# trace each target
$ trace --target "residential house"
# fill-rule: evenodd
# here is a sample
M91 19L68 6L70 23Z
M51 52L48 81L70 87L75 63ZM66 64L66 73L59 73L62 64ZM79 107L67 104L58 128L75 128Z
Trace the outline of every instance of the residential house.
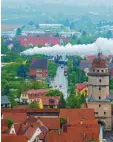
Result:
M48 69L48 63L47 59L33 59L30 65L30 68L29 73L31 78L37 79L41 80L39 79L45 79L47 75Z
M60 104L60 96L48 96L42 97L43 96L40 97L35 99L33 102L39 106L39 108L58 108Z
M100 132L100 128L98 124L94 124L96 125L77 125L76 127L76 125L72 127L72 126L66 128L68 129L64 132L52 132L54 131L50 132L52 131L48 132L48 133L46 137L46 141L49 142L57 142L55 141L60 142L87 142L92 140L97 141L99 142L100 140L99 134Z
M87 96L88 94L88 83L77 83L75 88L77 89L75 90L77 95L83 94L83 95Z
M20 102L25 104L29 104L33 103L37 104L38 107L42 109L45 108L58 108L60 104L60 96L46 96L46 93L50 90L48 89L40 89L36 90L28 90L28 91L21 94L20 98Z
M63 42L67 42L69 39L68 38L54 37L48 37L44 36L44 37L30 36L19 36L18 35L17 40L19 40L22 46L27 46L25 47L34 46L38 46L42 45L45 46L46 44L53 45L59 44L60 45L62 39Z
M9 99L8 100L8 96L1 96L1 107L4 108L11 107L11 103Z
M44 141L51 142L72 142L76 141L78 142L91 141L89 140L93 139L96 141L100 142L101 137L100 132L100 127L97 120L95 118L94 111L95 110L86 108L78 109L18 109L14 108L16 109L2 110L2 114L6 113L9 115L6 115L5 119L2 119L2 134L6 135L13 135L18 138L18 136L26 136L28 142L46 142ZM13 125L9 129L7 126L6 120L10 118L9 113L13 115L17 115L16 120ZM61 132L60 129L60 119L63 118L66 120L66 124L63 125L62 130ZM26 118L21 118L22 114L26 114ZM19 115L20 112L20 117Z
M32 89L30 90L29 90L25 92L22 93L20 97L20 102L26 104L30 104L31 103L36 99L42 96L46 96L46 93L50 90L48 89L38 89L36 90Z
M79 68L80 66L80 69L84 70L86 74L86 77L89 71L90 66L91 68L91 61L85 60L81 60L80 63Z

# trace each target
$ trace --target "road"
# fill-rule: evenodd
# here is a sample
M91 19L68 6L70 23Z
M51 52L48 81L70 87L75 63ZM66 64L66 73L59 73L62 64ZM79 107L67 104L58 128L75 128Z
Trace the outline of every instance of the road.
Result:
M53 89L57 89L63 92L65 100L67 97L68 83L68 81L66 77L64 75L64 68L61 68L60 65L57 69L56 77L54 79L51 83L51 84L53 88ZM61 84L62 87L60 87ZM58 87L55 87L56 86Z

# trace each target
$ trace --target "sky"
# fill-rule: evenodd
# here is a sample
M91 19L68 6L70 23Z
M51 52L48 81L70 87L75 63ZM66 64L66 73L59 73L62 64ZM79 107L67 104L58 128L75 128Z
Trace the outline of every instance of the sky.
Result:
M69 3L73 5L73 4L78 5L98 5L102 4L107 5L113 5L113 0L8 0L2 0L2 4L6 3L4 4L8 5L9 3L9 1L10 1L10 5L12 3L20 3L21 4L26 3L24 4L31 3L39 3L37 4L44 3L62 3L67 4L65 3L69 4Z

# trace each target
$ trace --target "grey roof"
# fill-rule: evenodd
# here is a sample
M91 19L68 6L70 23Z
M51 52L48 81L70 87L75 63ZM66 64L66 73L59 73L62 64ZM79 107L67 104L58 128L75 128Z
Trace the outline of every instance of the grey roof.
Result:
M81 61L80 64L80 68L82 69L86 68L90 68L91 66L91 62L90 62L86 60L85 61Z
M109 63L108 66L109 69L112 69L113 67L113 63Z
M98 100L93 96L89 97L86 99L90 102L110 102L111 101L110 97L106 97L106 98L102 100Z
M10 104L11 103L8 98L8 96L1 96L1 102L2 106L4 104Z
M96 101L95 97L93 96L89 97L88 96L88 101L91 102Z
M87 60L82 60L80 63L80 68L82 69L86 68L90 68L91 66L91 62ZM107 65L108 69L112 69L113 67L113 63L108 63Z
M31 62L30 69L47 69L48 65L47 64L47 59L36 59L32 64Z

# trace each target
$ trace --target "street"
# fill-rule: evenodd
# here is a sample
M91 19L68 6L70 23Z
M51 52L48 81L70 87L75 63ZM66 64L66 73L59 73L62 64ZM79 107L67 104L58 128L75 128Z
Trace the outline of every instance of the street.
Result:
M68 83L68 81L66 77L64 75L64 68L61 68L60 65L57 69L56 77L54 79L51 84L53 88L53 89L57 89L63 92L65 100L67 97Z

